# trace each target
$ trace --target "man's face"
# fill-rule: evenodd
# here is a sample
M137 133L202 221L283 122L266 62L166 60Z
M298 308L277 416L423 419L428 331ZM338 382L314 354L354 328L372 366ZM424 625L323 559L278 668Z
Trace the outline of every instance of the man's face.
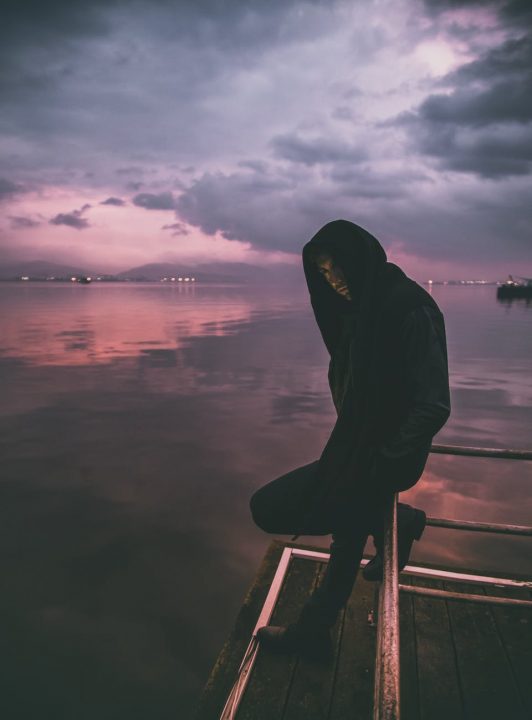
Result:
M322 254L317 257L316 262L318 269L324 276L327 281L333 288L337 292L350 301L351 297L346 281L345 276L339 266L335 264L333 260L329 255Z

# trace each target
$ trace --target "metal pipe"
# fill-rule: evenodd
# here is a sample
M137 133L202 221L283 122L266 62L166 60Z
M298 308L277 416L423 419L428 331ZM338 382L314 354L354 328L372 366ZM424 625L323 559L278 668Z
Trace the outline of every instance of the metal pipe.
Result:
M407 585L399 585L399 590L410 594L426 596L444 599L459 600L477 603L513 606L519 606L532 608L532 600L524 600L497 596L481 595L457 592Z
M484 585L491 585L499 587L508 587L516 589L525 589L532 590L532 580L519 580L511 578L502 578L455 571L450 571L413 565L406 565L403 571L405 574L430 578L456 581Z
M263 606L256 623L249 643L239 668L235 682L228 696L219 720L234 720L242 697L246 688L258 651L258 641L256 635L258 628L268 624L279 596L281 589L292 555L291 547L285 547L282 554Z
M532 536L532 526L526 526L489 523L467 521L463 521L441 518L427 517L427 525L431 526L464 530L495 533L511 535Z
M487 448L467 446L457 446L451 445L433 444L430 449L430 453L457 455L481 457L493 457L509 459L532 460L532 450L507 449L497 448Z
M397 497L394 493L386 503L384 514L383 563L383 578L379 595L379 602L375 674L373 720L400 720L399 639L399 602L397 528Z

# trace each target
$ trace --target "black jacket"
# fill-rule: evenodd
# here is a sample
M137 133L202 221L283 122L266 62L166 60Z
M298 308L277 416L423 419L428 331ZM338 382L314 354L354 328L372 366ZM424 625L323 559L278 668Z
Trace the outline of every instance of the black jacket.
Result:
M375 469L395 471L385 474L401 478L394 490L404 489L417 481L420 463L427 458L432 436L442 427L450 411L444 319L439 307L426 290L412 280L396 265L387 261L386 253L376 238L353 223L339 219L324 226L303 248L303 263L312 306L324 341L330 354L329 381L338 416L334 428L320 457L315 489L308 501L308 511L300 533L305 532L305 526L315 512L322 512L327 504L336 506L376 477ZM318 270L315 261L317 251L327 253L343 270L352 300L348 301L333 290Z

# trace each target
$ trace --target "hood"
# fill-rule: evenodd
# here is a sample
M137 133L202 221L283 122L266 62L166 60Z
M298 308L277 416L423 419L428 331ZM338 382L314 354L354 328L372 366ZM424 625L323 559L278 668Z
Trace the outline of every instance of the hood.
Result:
M341 331L342 316L350 315L358 328L359 342L368 334L363 331L363 326L374 326L383 295L387 256L382 246L376 238L360 226L346 220L336 220L326 224L305 244L302 250L303 267L314 313L325 344L330 354L334 354ZM326 252L342 270L352 299L348 300L333 289L318 269L315 259L319 252Z

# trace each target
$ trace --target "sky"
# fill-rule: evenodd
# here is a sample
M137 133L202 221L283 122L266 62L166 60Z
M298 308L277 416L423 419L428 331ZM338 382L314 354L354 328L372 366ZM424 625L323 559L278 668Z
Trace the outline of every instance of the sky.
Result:
M389 258L417 280L471 277L504 280L508 273L532 277L532 4L527 0L322 0L46 0L4 0L0 40L0 264L40 259L86 266L109 273L151 262L232 262L301 264L301 247L328 221L341 217L362 225L379 239Z

